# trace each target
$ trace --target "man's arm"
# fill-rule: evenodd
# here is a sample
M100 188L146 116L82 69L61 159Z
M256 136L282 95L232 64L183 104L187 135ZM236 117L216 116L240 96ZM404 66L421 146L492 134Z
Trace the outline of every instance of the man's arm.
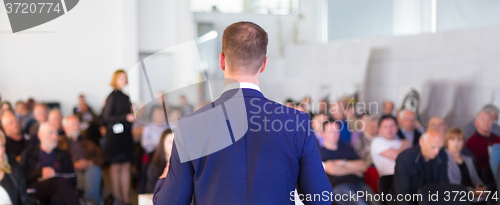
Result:
M194 191L194 187L193 180L194 170L190 162L181 163L179 158L178 151L176 144L174 139L174 143L172 149L172 154L168 165L168 173L165 178L160 178L156 185L153 199L153 203L160 205L168 204L185 205L189 205L191 201Z
M322 194L322 192L327 191L329 195L333 190L331 184L328 179L324 169L322 163L318 148L316 144L315 136L312 130L308 128L308 130L304 133L305 137L304 144L299 162L299 173L297 185L299 193L304 194ZM307 205L312 204L322 204L329 205L332 203L328 201L323 201L303 201L303 203Z
M395 149L391 148L384 151L380 153L380 155L393 160L396 160L399 154L405 150L410 147L411 143L409 141L405 140L401 140L401 145L399 149Z
M356 174L365 172L367 168L367 165L361 160L347 160L345 166L342 166L343 162L343 160L329 160L325 162L325 169L326 173L327 173L334 176L341 176L351 174Z
M410 184L409 165L405 160L401 158L397 158L396 162L394 178L394 187L396 192L396 196L398 196L398 194L402 194L404 195L409 193L410 191ZM414 203L412 202L403 200L398 202L398 204L404 205L409 204L407 205Z

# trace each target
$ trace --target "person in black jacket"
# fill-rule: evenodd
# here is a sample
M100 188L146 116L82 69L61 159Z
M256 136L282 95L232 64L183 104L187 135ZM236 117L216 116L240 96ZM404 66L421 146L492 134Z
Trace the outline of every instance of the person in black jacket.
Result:
M419 146L415 146L400 153L396 160L396 164L394 177L395 189L397 195L402 194L403 196L406 194L417 194L419 189L424 186L431 184L449 183L447 164L447 154L441 149L444 145L444 138L440 132L430 128L419 140ZM418 201L400 201L399 204L418 204Z
M38 135L40 141L40 145L31 147L24 152L21 158L21 167L26 177L26 181L27 187L35 189L35 196L39 199L42 204L58 204L75 205L79 204L77 196L75 192L76 179L74 175L75 173L71 157L67 152L57 149L58 137L56 128L52 125L48 123L41 123Z
M6 154L6 137L0 131L0 193L0 200L0 204L26 205L33 204L37 201L33 200L30 200L26 192L25 180L19 168L19 166L15 158Z
M121 91L127 83L127 77L125 71L121 70L117 70L113 76L110 84L114 89L112 93L107 97L102 116L107 128L105 139L104 152L106 160L110 165L110 173L113 190L114 199L125 204L130 204L129 196L131 163L133 159L134 147L132 135L132 122L135 121L135 117L133 113L131 113L131 105L129 97Z
M400 125L400 129L398 131L398 136L401 140L405 139L411 142L413 146L417 146L419 144L419 140L421 136L421 133L415 128L416 117L414 112L409 110L401 110L398 115L398 124Z

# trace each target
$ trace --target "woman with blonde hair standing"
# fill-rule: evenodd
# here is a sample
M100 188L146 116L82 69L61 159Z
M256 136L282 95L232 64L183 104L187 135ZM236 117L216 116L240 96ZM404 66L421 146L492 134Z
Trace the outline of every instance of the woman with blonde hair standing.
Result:
M106 139L104 150L106 160L110 165L110 174L115 204L130 204L129 196L131 176L131 163L133 159L133 149L132 126L132 122L135 121L135 117L131 109L130 97L123 93L122 90L128 82L126 72L123 70L117 70L113 75L110 85L112 86L114 90L107 98L103 112L102 117L107 126Z

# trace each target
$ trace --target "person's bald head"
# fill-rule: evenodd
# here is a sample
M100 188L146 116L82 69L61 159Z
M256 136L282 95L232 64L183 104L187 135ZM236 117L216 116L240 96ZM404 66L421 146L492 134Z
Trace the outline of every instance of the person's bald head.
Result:
M56 127L51 124L47 122L45 122L40 124L40 129L39 127L38 135L40 142L40 146L45 150L52 150L57 147L58 139L58 133Z
M443 118L437 117L432 117L429 121L428 125L428 129L434 129L440 131L442 135L444 135L448 129L448 125L446 123Z
M63 119L63 127L67 137L74 137L74 138L78 137L79 133L79 120L76 116L72 115L71 115Z
M493 120L489 112L481 111L476 115L475 123L476 131L480 134L484 136L488 136L490 135L490 131L492 128L493 124Z
M41 104L36 104L33 111L33 115L36 121L40 123L42 123L47 121L48 113L47 107L43 104L39 103Z
M442 135L440 131L433 129L428 129L427 132L422 135L419 141L420 149L421 147L421 152L425 159L428 160L434 159L439 153L441 149L444 145L444 138L443 133Z
M394 109L394 105L392 101L388 100L387 100L383 102L383 115L392 115L393 109Z
M21 134L21 130L19 122L13 112L9 110L7 110L3 112L1 116L1 124L4 131L6 135L10 137L19 135Z

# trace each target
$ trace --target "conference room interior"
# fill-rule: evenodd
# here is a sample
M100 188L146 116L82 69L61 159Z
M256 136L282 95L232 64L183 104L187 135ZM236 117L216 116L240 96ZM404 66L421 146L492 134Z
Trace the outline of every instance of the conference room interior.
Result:
M33 165L30 160L34 148L50 140L47 129L55 128L57 132L57 150L65 150L73 175L56 175L67 180L62 182L75 197L63 198L64 203L75 199L81 204L152 204L155 185L168 163L179 120L217 99L224 90L224 79L219 60L224 30L231 24L242 21L254 22L268 33L267 68L260 75L259 87L266 98L308 114L325 170L334 190L370 191L366 193L415 193L461 191L475 200L460 202L466 204L498 204L497 188L500 184L500 77L500 1L490 0L221 0L101 1L81 1L71 10L56 19L28 30L12 33L5 7L0 7L0 144L5 146L6 153L2 153L15 172L17 166L27 180L24 184L28 201L51 201L41 197L41 187L59 186L30 177ZM124 130L131 134L130 149L118 158L111 158L118 148L110 148L115 141L106 137L110 132L121 133L123 129L110 124L111 99L130 98L132 115L122 116L131 125ZM334 168L356 161L357 168L339 173ZM427 169L414 185L411 168ZM438 153L425 148L433 143L440 143ZM411 148L416 155L398 156ZM351 204L341 198L332 204ZM370 204L388 204L383 202L365 199ZM0 166L0 175L11 173ZM433 174L444 174L435 182ZM492 193L488 198L478 193ZM434 204L424 202L408 204ZM292 195L283 197L290 201Z

